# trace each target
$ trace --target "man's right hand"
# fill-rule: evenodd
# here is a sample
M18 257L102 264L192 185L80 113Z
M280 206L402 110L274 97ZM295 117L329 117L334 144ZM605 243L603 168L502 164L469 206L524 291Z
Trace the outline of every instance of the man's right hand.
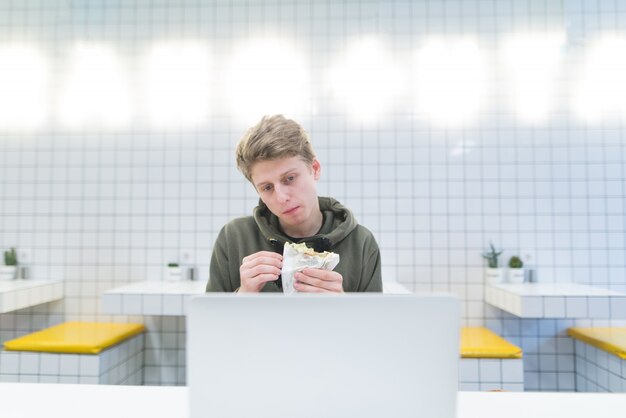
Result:
M273 281L277 280L281 273L282 265L282 255L277 253L266 251L259 251L243 258L240 268L240 275L241 285L238 292L259 292L267 282Z

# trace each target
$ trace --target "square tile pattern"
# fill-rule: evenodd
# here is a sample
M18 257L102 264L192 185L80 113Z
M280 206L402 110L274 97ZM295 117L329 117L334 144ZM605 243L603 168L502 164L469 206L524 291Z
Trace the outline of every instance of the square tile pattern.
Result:
M626 151L622 118L586 121L572 109L569 92L579 91L578 72L588 67L584 59L603 35L622 37L626 26L626 10L618 0L355 1L351 0L229 2L221 0L162 2L67 2L17 1L0 0L0 50L15 43L31 47L41 56L49 81L41 125L28 130L0 130L0 248L30 249L29 261L24 260L32 279L63 280L64 299L26 308L22 293L0 303L12 312L0 314L0 340L6 340L40 328L48 322L124 320L147 323L146 384L184 384L184 316L184 297L115 296L101 304L102 292L135 282L163 279L167 263L176 261L196 266L200 283L207 280L212 247L221 227L232 218L250 214L259 197L236 169L233 154L236 142L258 116L239 118L224 95L219 77L241 44L269 33L288 40L309 64L299 73L307 82L300 91L311 92L310 111L276 110L300 121L308 131L323 168L318 193L333 196L353 210L359 222L371 230L380 244L383 278L403 283L413 291L446 291L460 296L463 326L486 326L523 348L526 390L575 390L573 343L561 331L588 321L615 321L626 316L623 301L615 304L604 297L532 297L512 309L519 317L485 303L482 253L490 242L507 250L502 256L534 254L533 266L539 283L579 283L626 293L626 237L624 190ZM108 128L97 120L78 130L61 126L56 100L73 98L64 76L71 73L75 43L92 40L111 60L107 80L128 81L131 99L139 99L142 61L153 47L171 38L197 40L207 52L213 73L195 90L207 92L208 107L202 123L190 129L149 129L133 117L128 128ZM432 37L466 39L489 66L490 92L472 119L457 127L432 123L419 110L409 85L390 101L390 106L364 121L356 121L328 86L328 70L348 57L346 50L364 35L380 37L382 50L390 54L385 63L414 73L415 65L405 66ZM534 30L564 34L563 55L555 69L553 108L542 122L526 122L519 116L499 59L508 36ZM106 113L120 103L107 90L103 94L114 101L86 111ZM455 99L440 107L456 122ZM7 111L14 110L10 90L0 98ZM146 118L143 107L132 105L131 113ZM245 105L255 102L251 92L242 98ZM126 319L110 312L127 309ZM388 81L383 77L370 84L379 86Z
M0 313L5 313L20 310L63 298L63 283L59 280L28 280L18 279L20 280L0 281Z
M143 380L144 334L139 334L97 354L72 354L1 350L0 355L0 382L66 383L142 385Z
M517 391L524 391L524 372L523 359L461 358L459 366L459 390L464 391L487 391L494 390Z
M593 346L580 341L576 340L575 345L576 388L577 392L626 392L626 360Z
M549 318L622 319L626 319L626 294L624 293L602 288L571 283L561 283L557 284L503 284L489 285L485 287L485 301L490 304L521 318Z
M191 296L205 293L206 283L197 281L163 282L147 281L132 284L109 290L104 293L102 299L102 312L110 314L176 316L184 316L186 312L187 301Z

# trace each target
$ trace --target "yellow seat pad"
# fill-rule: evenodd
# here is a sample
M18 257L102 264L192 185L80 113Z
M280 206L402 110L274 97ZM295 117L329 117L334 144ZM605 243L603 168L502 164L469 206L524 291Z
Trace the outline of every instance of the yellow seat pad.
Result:
M141 324L129 323L107 323L85 322L67 322L5 342L4 346L6 350L88 354L96 354L107 348L144 331L145 327Z
M610 353L623 359L626 359L626 327L594 327L586 328L578 327L568 328L568 335L574 338Z
M514 359L522 358L522 349L518 347L502 338L487 328L481 327L463 327L461 330L461 358L491 358Z

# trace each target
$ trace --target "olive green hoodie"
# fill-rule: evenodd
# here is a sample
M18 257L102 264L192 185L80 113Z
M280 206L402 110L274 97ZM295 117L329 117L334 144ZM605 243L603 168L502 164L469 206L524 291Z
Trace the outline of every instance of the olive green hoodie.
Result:
M210 267L210 277L206 288L206 292L232 292L240 287L240 276L239 269L243 258L259 251L272 251L282 254L284 242L303 242L318 251L331 251L340 254L340 262L334 270L343 276L343 288L345 292L382 291L380 251L375 239L369 230L358 224L350 211L333 198L319 197L320 209L323 215L323 224L318 234L311 237L295 239L289 237L282 232L277 218L261 200L254 210L253 216L238 218L231 221L222 228L215 242ZM282 292L280 279L275 282L269 282L262 288L262 292Z

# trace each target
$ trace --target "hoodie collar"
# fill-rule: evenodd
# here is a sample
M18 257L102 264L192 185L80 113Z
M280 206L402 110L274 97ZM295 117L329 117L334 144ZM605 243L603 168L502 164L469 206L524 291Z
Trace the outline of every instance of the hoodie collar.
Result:
M322 226L318 234L310 237L300 238L295 242L305 242L317 251L330 251L333 247L344 239L357 225L357 223L351 211L336 200L329 197L318 197L319 203L324 219ZM254 209L253 214L255 220L262 233L272 244L275 250L282 252L283 247L285 242L292 242L293 238L288 237L281 229L278 217L271 212L263 202L259 199L259 205Z

